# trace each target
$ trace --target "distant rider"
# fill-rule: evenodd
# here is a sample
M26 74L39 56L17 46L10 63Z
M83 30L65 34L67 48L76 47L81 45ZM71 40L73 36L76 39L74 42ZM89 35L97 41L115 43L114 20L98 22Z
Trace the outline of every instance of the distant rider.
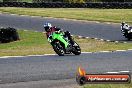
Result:
M125 30L123 29L130 30L132 29L132 27L131 27L127 24L124 22L122 22L121 25L121 29Z

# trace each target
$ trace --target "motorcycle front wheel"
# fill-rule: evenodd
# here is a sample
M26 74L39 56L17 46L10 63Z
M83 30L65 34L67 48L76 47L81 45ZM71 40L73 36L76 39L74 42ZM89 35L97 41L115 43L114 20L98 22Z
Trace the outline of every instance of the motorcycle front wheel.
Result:
M52 44L54 51L60 56L64 56L65 52L63 46L58 42L54 42L56 43Z

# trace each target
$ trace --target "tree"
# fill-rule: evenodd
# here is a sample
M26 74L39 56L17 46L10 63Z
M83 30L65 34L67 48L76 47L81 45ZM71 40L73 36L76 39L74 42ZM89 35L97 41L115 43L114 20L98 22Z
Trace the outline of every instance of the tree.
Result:
M41 2L52 2L54 0L34 0L32 1L36 3ZM60 0L58 0L58 1L59 1Z
M64 2L73 3L85 3L87 1L85 0L64 0Z
M17 2L17 0L3 0L3 2Z
M85 3L87 1L83 0L77 0L76 4L77 3Z

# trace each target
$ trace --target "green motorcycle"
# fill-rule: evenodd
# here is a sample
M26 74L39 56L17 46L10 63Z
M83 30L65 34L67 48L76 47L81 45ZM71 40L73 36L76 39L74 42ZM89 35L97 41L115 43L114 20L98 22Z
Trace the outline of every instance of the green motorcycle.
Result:
M79 45L75 42L71 36L70 35L70 39L69 36L64 36L64 32L53 32L52 35L49 36L48 40L51 44L55 52L60 56L64 56L66 54L71 54L80 55L81 53L81 49Z

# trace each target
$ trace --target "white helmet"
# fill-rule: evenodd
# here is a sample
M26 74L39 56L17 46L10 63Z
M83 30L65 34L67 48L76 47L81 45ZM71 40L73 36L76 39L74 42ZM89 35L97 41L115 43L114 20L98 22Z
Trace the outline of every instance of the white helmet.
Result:
M52 26L51 23L45 23L44 26L46 32L48 32Z

